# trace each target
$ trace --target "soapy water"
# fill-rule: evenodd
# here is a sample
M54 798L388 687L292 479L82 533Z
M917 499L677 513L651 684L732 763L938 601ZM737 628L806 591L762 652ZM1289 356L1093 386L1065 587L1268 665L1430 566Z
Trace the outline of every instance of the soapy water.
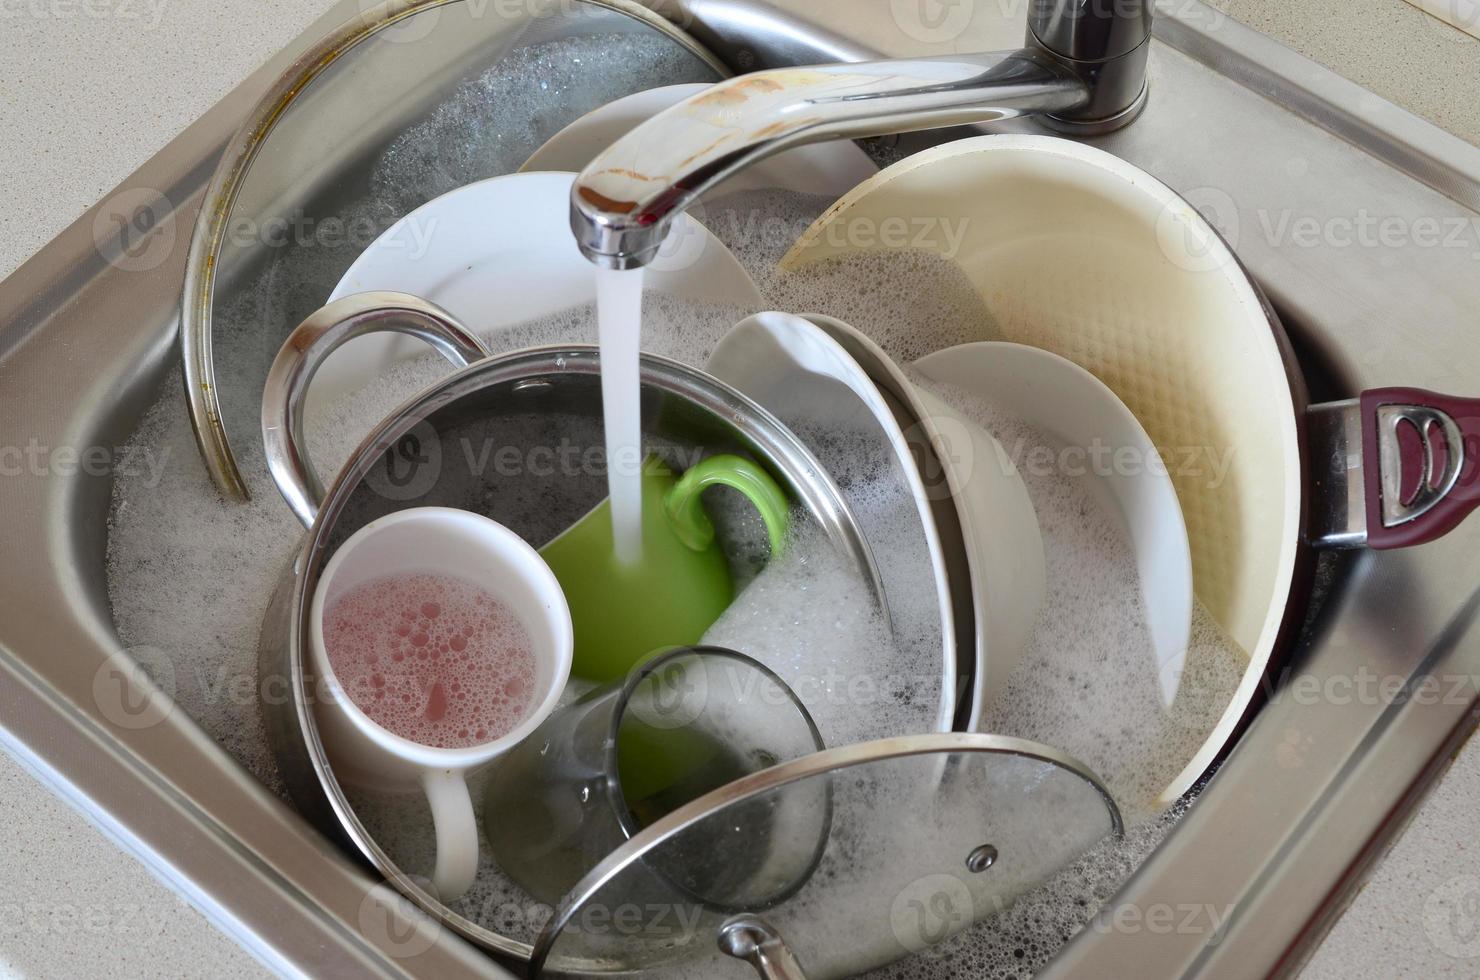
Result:
M1135 571L1124 535L1079 487L1026 475L1043 530L1052 616L1042 617L1026 655L986 713L990 730L1038 739L1077 756L1107 781L1131 824L1125 842L1105 842L1006 913L885 971L903 977L1023 975L1045 962L1072 933L1092 923L1097 910L1174 824L1178 810L1158 813L1154 798L1219 719L1245 658L1200 610L1179 697L1169 713L1162 707L1151 667ZM259 626L274 585L301 542L302 531L267 481L256 432L233 443L256 497L246 506L217 498L195 450L178 375L173 375L133 436L133 445L170 461L161 482L120 475L110 516L109 583L117 628L125 644L159 650L169 670L177 703L266 785L284 794L261 720L255 658ZM755 654L795 686L831 745L903 731L929 731L933 710L898 663L931 627L907 617L926 603L891 599L892 633L862 600L862 586L830 571L831 552L800 539L781 560L765 565L707 639ZM754 275L771 308L830 314L861 328L901 362L953 344L995 338L994 326L969 283L951 266L917 252L879 253L781 275L774 265L799 232L831 202L778 192L753 192L710 204L699 215ZM292 322L315 308L354 255L303 252L298 263L276 261L234 300L237 329L217 333L219 363L265 364L281 339L257 325ZM448 371L444 362L430 356L406 361L377 383L331 407L308 434L313 456L325 474L334 472L383 414ZM752 311L699 306L648 293L642 347L701 367L728 326ZM412 872L430 869L433 857L425 801L414 797L356 799L358 815L395 860ZM485 927L527 942L549 914L501 877L485 853L476 884L455 909ZM440 165L418 177L410 141L382 162L383 195L355 207L392 216L471 178ZM912 504L863 460L838 480L865 525L907 520ZM488 338L497 352L546 343L596 341L594 310L583 307ZM957 405L1008 444L1015 424L987 406ZM875 558L917 568L920 596L931 593L928 570L907 544ZM255 420L261 378L252 378L227 417ZM803 440L824 451L829 434L804 431ZM874 682L865 695L847 683L862 675ZM784 623L806 642L786 644ZM474 804L481 811L481 778L474 777Z
M537 666L529 635L518 615L479 584L452 576L420 573L387 576L366 582L331 601L323 614L324 649L338 683L354 704L378 725L406 739L437 748L466 748L497 740L515 729L527 716L536 692Z
M932 731L942 697L940 668L941 652L939 628L914 636L894 629L873 603L867 584L824 541L793 541L785 554L766 565L719 620L706 633L701 643L743 652L771 668L796 695L811 716L827 746L846 745L882 736Z

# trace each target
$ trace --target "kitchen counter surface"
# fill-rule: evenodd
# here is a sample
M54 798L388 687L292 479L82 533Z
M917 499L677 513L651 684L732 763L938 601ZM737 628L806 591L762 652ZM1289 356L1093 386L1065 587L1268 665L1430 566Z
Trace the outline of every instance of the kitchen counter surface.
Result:
M331 0L263 0L234 4L184 0L0 0L0 170L0 278L9 274L265 60L332 6ZM0 754L0 974L33 977L254 976L265 969L10 757ZM1475 814L1480 807L1480 745L1470 743L1305 970L1305 977L1393 976L1480 976L1480 844L1474 844ZM1474 143L1480 144L1480 42L1428 17L1401 0L1369 0L1357 8L1346 0L1212 0L1219 9ZM980 46L968 0L791 0L782 3L883 47L941 53Z

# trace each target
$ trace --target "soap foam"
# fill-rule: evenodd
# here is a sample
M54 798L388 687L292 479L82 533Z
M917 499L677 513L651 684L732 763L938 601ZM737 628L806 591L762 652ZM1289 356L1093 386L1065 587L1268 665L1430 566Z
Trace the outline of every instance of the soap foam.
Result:
M528 714L536 691L537 667L529 634L518 615L477 583L452 576L419 573L383 577L366 582L330 602L323 615L324 648L337 681L358 708L380 726L404 738L436 748L465 748L498 740L516 728Z
M1237 686L1247 659L1198 604L1180 688L1170 711L1163 706L1134 552L1118 516L1109 513L1089 482L1099 478L1091 474L1069 475L1046 468L1018 466L1038 517L1044 544L1047 587L1043 610L1022 658L984 715L982 730L1039 740L1071 754L1103 778L1128 819L1136 822L1159 814L1158 797L1195 754ZM995 437L1013 459L1021 461L1040 447L1059 448L1051 438L978 396L956 387L916 378L912 379Z
M941 652L938 627L923 643L913 643L911 652L923 653L924 664L915 663L896 646L897 634L873 601L869 585L822 539L813 527L790 540L783 555L767 564L701 641L748 654L774 670L808 709L827 746L841 746L873 738L931 731L942 699L940 668Z

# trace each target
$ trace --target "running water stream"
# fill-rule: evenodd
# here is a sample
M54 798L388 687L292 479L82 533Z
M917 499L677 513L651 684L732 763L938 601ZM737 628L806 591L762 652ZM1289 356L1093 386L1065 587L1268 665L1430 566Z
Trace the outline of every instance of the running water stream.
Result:
M633 565L640 559L642 544L640 361L639 355L644 277L642 268L624 271L596 268L597 313L609 496L615 558L624 565Z

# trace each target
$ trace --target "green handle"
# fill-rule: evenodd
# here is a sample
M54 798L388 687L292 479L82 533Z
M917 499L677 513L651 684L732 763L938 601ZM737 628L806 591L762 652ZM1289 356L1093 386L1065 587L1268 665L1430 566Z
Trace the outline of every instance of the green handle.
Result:
M780 554L789 526L790 504L783 490L768 473L752 461L733 455L717 455L692 466L668 492L664 500L665 511L675 533L685 545L697 552L708 548L715 538L714 526L700 504L701 493L710 486L723 485L742 492L757 509L766 527L773 557Z

